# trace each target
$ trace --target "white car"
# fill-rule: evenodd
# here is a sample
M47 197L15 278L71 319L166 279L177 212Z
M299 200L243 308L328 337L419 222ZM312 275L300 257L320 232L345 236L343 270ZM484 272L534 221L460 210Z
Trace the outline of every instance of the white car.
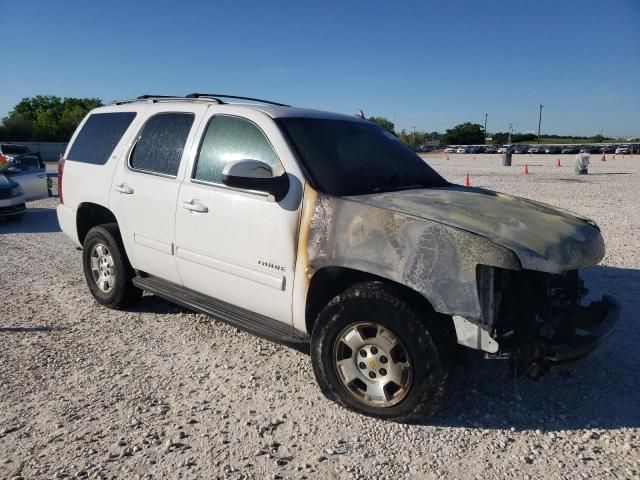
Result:
M615 154L629 154L630 152L630 148L627 146L618 146L615 151Z
M446 153L454 153L456 152L456 148L454 147L448 147L444 149L445 154Z
M11 220L16 220L21 218L25 211L26 206L25 204L26 200L24 194L20 185L6 176L0 173L0 218L5 218Z
M462 154L467 153L467 148L463 147L460 147L456 149L456 153Z
M410 422L423 419L444 403L450 371L449 355L461 345L503 358L515 355L514 374L540 375L542 371L566 368L598 347L617 326L620 308L609 295L590 306L579 304L581 292L577 268L597 264L604 255L604 243L596 223L551 207L503 194L449 183L393 135L363 118L299 108L252 99L243 104L228 103L229 96L194 94L182 98L144 97L92 110L75 131L60 167L58 219L63 232L81 249L84 275L89 291L100 305L118 309L140 298L143 290L267 338L309 349L313 370L322 392L340 405L371 416Z
M45 165L37 154L29 153L11 157L8 163L3 165L3 169L0 173L0 216L8 217L12 219L18 219L24 214L27 201L38 200L49 196L49 191Z

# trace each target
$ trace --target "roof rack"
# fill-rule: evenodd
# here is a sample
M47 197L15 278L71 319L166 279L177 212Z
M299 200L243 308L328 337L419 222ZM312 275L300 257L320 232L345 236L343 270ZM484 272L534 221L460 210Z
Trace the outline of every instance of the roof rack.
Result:
M271 101L256 98L239 96L220 94L191 93L185 96L185 98L216 98L214 99L223 98L245 100L263 103L278 106L287 107L291 107L288 105Z
M178 96L159 95L155 95L145 94L138 97L134 99L124 100L117 100L110 103L113 105L120 105L133 103L140 102L150 102L154 103L162 101L177 101L181 100L184 101L185 99L190 100L195 100L215 102L219 104L223 104L224 102L217 98L210 97L194 98L190 98Z
M244 100L256 102L278 106L289 107L288 105L271 101L248 97L218 94L192 93L183 97L179 96L146 94L138 96L137 98L129 100L117 100L110 103L114 105L120 105L144 101L148 101L155 103L160 101L181 100L192 100L211 101L220 104L226 104L221 98Z

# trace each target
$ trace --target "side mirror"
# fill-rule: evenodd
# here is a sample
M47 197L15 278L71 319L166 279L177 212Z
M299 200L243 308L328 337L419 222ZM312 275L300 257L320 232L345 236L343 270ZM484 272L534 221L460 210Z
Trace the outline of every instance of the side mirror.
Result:
M289 188L289 180L286 173L276 177L273 176L273 172L270 166L262 161L246 159L234 161L227 163L223 169L221 179L223 184L230 187L235 188L265 192L273 195L276 201L282 200L286 194Z

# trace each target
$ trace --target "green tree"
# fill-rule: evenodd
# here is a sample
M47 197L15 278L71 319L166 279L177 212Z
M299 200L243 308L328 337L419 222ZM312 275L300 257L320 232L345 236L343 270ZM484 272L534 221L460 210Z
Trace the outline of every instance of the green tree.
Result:
M369 118L369 121L375 123L381 127L384 128L393 134L396 135L394 128L395 128L394 123L387 119L388 118L382 117L373 116Z
M3 120L3 124L0 128L0 133L2 140L19 141L68 141L75 129L82 119L91 109L102 106L102 100L95 98L67 98L61 99L60 97L39 95L34 97L22 99Z
M476 145L485 143L485 137L482 125L466 122L467 123L460 124L451 129L448 129L442 137L442 143L450 145Z

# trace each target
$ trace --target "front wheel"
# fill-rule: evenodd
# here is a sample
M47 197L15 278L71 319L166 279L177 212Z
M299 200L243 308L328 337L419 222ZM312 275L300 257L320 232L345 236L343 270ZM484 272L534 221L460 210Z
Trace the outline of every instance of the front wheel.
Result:
M105 224L93 228L88 232L83 244L83 268L86 281L91 293L97 302L107 307L116 309L121 308L140 298L143 292L131 283L135 273L127 258L117 224Z
M419 421L435 413L446 397L449 374L448 353L451 349L451 340L446 329L446 319L416 303L398 288L379 282L366 282L354 286L332 300L319 314L312 333L311 355L315 376L325 396L347 408L371 416L405 422Z

